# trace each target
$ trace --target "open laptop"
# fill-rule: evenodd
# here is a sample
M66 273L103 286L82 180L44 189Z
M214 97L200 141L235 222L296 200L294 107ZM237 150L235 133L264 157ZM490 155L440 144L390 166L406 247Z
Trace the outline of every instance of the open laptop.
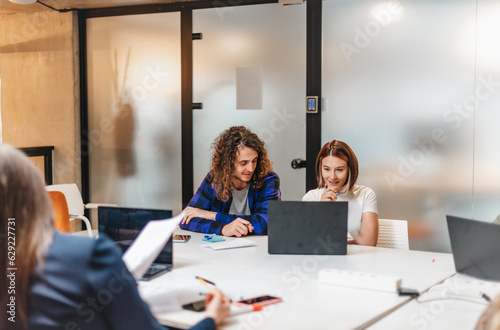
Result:
M268 252L271 254L294 254L317 255L345 255L347 252L347 232L348 202L339 201L337 202L307 202L285 201L270 201L268 204Z
M488 280L500 281L500 225L494 224L447 215L447 223L456 272L475 277L479 279Z
M150 209L103 206L98 206L98 212L99 234L105 234L113 240L121 249L122 253L126 251L133 241L148 222L154 220L160 220L172 218L172 210ZM148 280L171 270L173 266L173 259L172 240L170 238L156 259L143 276L141 280Z

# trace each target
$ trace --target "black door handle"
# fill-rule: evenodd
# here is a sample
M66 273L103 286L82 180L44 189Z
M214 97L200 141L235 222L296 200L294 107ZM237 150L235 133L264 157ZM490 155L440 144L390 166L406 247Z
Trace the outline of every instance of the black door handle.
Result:
M303 168L306 167L306 160L298 159L293 159L291 163L291 167L295 169Z

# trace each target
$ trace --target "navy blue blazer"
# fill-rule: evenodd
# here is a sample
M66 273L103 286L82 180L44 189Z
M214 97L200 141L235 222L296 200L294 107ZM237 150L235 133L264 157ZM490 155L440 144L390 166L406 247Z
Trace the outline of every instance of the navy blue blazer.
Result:
M36 268L32 281L29 298L28 320L30 329L157 329L166 330L152 315L148 305L140 298L135 280L126 267L114 242L107 238L101 237L96 240L84 237L78 237L62 234L56 231L44 262ZM214 319L206 318L192 329L215 329Z

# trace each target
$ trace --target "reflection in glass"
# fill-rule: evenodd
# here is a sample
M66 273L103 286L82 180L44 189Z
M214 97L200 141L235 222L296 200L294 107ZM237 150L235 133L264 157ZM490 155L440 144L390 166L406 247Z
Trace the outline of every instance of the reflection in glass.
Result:
M180 13L158 14L99 18L90 19L87 26L88 34L89 124L90 180L91 199L125 206L167 208L177 213L181 211L180 78Z
M281 178L282 199L300 200L305 192L305 169L292 169L290 164L293 158L305 158L305 47L306 39L305 32L306 4L299 5L287 6L272 4L197 10L193 12L193 31L203 33L203 40L198 40L193 43L194 69L193 80L194 102L203 102L203 109L193 111L194 169L194 189L197 189L209 169L211 160L210 145L219 134L230 126L245 125L264 140L275 170ZM262 72L263 96L262 110L236 110L236 69L245 67L260 68Z
M377 194L380 218L408 219L410 231L410 247L414 249L449 251L445 214L452 214L467 217L472 217L473 168L474 94L476 82L474 78L475 52L475 22L476 2L472 0L403 2L361 1L354 4L347 0L333 0L323 2L324 17L323 88L322 143L337 138L349 144L357 155L360 165L359 183L373 188Z
M500 132L498 123L500 123L500 45L497 40L500 32L500 5L498 1L488 0L480 0L478 8L477 68L476 79L481 87L476 90L476 101L474 143L474 206L473 213L476 220L491 221L500 215L500 188L498 184L500 180Z

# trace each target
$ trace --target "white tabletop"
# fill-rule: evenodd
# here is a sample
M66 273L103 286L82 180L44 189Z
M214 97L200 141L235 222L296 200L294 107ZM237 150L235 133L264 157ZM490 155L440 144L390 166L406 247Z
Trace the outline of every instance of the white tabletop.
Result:
M477 321L487 306L487 302L482 296L483 293L492 298L500 294L500 282L484 281L458 274L446 280L444 283L433 286L430 290L401 308L397 310L392 314L373 325L370 329L396 329L396 327L407 329L426 329L430 330L453 329L474 329Z
M254 312L231 317L224 329L333 329L349 329L366 327L408 302L410 298L401 297L394 293L329 285L318 282L318 271L329 268L386 275L395 275L403 279L403 286L423 291L435 284L442 281L454 273L454 266L452 256L448 254L349 245L348 254L344 256L280 255L269 255L267 251L267 236L249 236L245 238L255 241L258 246L216 251L202 247L204 234L190 232L179 230L178 233L192 235L192 239L186 243L174 243L174 270L154 280L166 283L180 279L193 278L197 275L215 282L220 289L231 297L248 298L265 294L275 295L283 298L283 303L267 306L260 312ZM188 311L155 314L162 324L182 328L188 327L203 318L203 314ZM227 241L235 239L225 237Z

